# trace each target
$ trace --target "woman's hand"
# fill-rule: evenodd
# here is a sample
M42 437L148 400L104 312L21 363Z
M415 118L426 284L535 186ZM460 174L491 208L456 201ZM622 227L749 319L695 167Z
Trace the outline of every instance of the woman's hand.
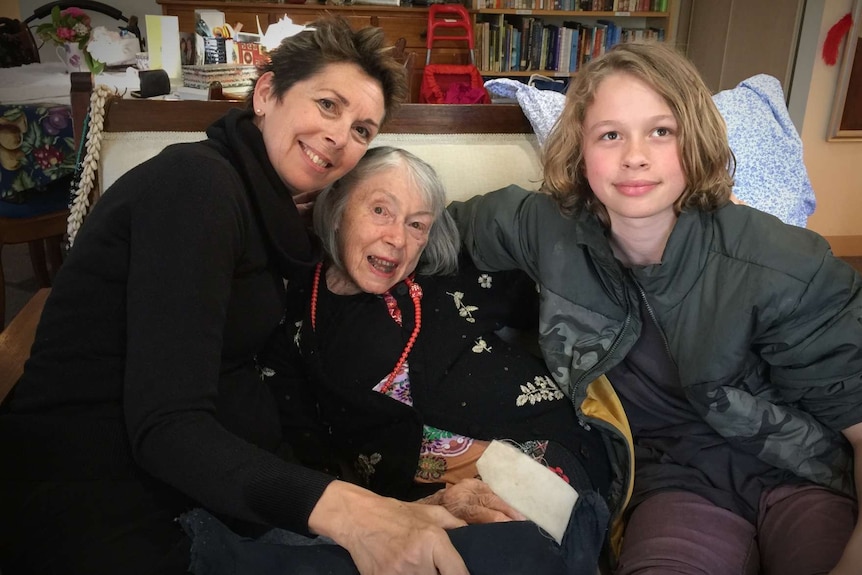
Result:
M486 483L477 479L465 479L418 501L422 503L443 506L453 515L471 524L518 520L527 519L495 494Z
M366 575L469 575L462 559L451 543L445 530L464 526L465 522L454 517L442 507L417 503L407 503L377 495L360 487L336 480L328 486L309 517L308 527L312 532L329 537L348 550L360 573Z

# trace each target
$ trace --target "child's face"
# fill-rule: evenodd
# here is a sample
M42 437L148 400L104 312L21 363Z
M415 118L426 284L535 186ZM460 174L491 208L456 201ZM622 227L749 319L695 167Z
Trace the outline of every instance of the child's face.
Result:
M633 76L623 73L616 73L606 78L599 86L593 104L587 108L583 124L584 134L583 144L585 172L592 190L608 211L613 227L666 222L668 218L676 218L672 205L684 191L686 178L681 165L678 144L678 125L671 109L660 95L649 86Z

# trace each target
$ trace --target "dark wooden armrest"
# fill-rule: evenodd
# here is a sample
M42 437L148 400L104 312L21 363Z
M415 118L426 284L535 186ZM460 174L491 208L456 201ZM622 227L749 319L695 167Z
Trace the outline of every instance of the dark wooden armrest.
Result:
M0 402L1 404L23 373L25 363L29 356L43 307L50 292L50 288L43 288L38 291L25 305L2 332L0 332Z

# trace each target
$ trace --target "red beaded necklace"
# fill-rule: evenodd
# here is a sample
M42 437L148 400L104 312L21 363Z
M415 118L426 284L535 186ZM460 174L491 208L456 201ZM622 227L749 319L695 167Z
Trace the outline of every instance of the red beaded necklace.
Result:
M413 330L394 368L383 385L379 390L380 393L387 393L391 388L398 373L404 364L419 334L421 327L421 299L423 294L420 286L414 282L412 276L404 279L409 291L410 297L414 305L415 323ZM312 330L316 330L316 314L322 263L318 263L315 270L311 300L311 320ZM390 314L398 324L402 325L400 310L391 298L395 308L390 310ZM388 291L385 295L390 295Z

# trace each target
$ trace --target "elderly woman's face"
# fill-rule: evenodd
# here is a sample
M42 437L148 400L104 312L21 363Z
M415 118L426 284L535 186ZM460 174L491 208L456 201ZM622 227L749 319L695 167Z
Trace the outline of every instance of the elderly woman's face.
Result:
M272 86L272 73L265 74L257 83L254 95L254 107L257 125L261 129L270 161L283 181L292 191L294 196L319 192L352 169L365 153L370 142L377 134L385 113L384 98L380 84L361 70L357 65L349 63L334 63L326 66L317 74L295 84L278 100Z
M384 293L415 270L422 252L427 243L430 230L435 218L417 186L404 167L400 166L380 172L365 180L352 190L338 229L338 246L347 279L360 290L369 293Z

